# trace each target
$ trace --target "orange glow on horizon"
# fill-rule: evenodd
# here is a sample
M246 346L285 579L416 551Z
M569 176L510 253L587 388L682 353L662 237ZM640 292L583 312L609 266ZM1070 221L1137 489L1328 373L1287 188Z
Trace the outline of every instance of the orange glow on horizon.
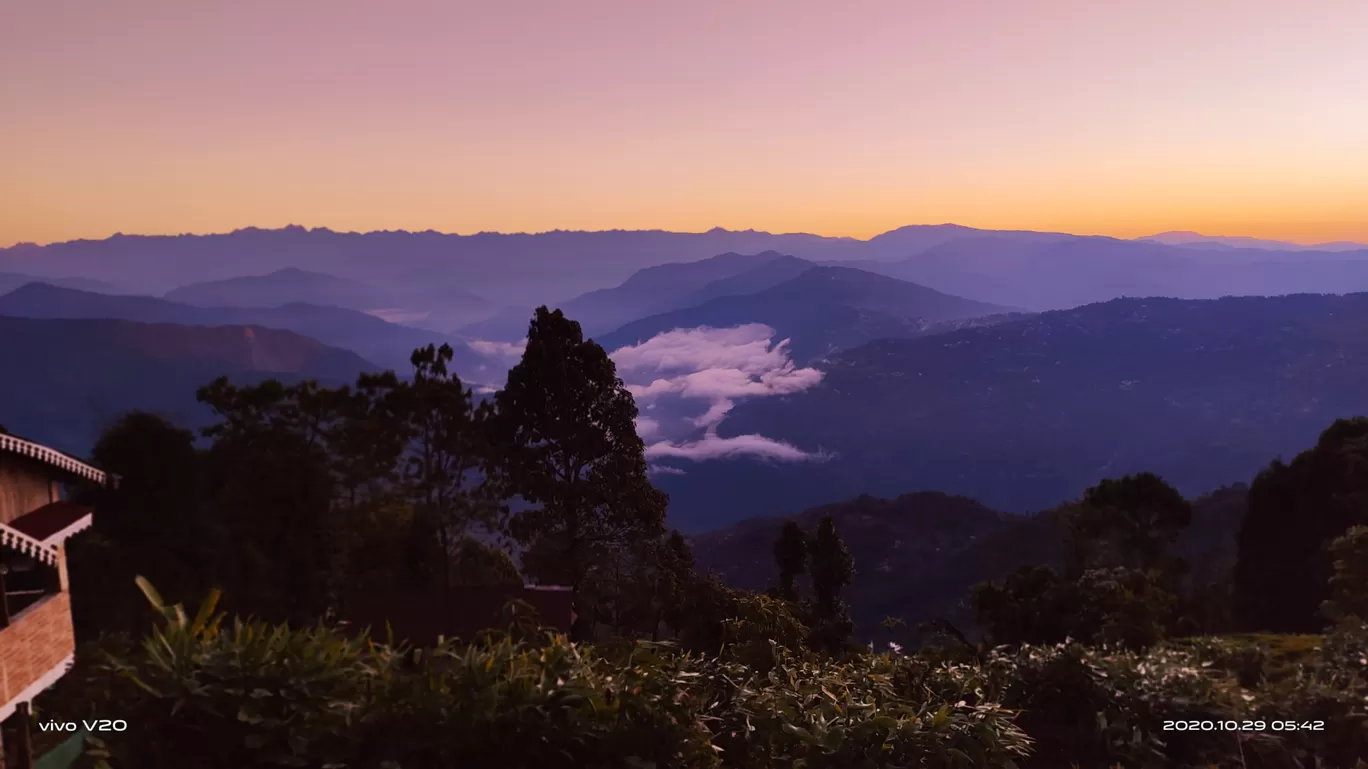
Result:
M1135 237L1175 230L1313 243L1368 240L1368 49L1358 37L1368 25L1368 4L1358 0L1250 0L1234 3L971 0L949 6L929 0L760 0L679 4L650 0L490 3L401 0L383 7L360 0L245 0L222 7L165 0L59 0L7 9L1 47L0 94L0 246L130 234L210 233L297 223L342 231L435 230L444 232L651 229L698 232L717 227L866 238L906 224L949 222L986 229L1021 229Z

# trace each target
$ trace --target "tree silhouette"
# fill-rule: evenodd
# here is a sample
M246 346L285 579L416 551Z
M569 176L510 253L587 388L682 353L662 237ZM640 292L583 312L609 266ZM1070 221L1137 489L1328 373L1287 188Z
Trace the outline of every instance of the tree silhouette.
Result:
M74 622L83 639L103 632L140 631L147 620L146 606L133 580L140 573L167 585L179 597L190 597L208 589L218 573L219 533L204 514L201 456L194 446L194 434L147 412L129 412L104 431L95 444L91 460L121 479L117 487L80 487L74 500L96 508L98 527L71 540L69 547Z
M236 587L236 596L262 617L309 623L326 614L343 585L341 550L345 529L345 520L333 513L338 491L327 439L338 417L342 391L326 390L309 380L288 386L274 379L243 387L234 386L225 376L200 389L197 397L214 411L219 421L202 431L213 443L206 453L207 485L210 513L226 531L228 582Z
M1325 616L1336 621L1343 621L1351 618L1368 619L1368 526L1360 525L1351 528L1343 535L1335 539L1328 548L1333 570L1329 583L1330 597L1323 606Z
M854 627L840 593L852 582L855 574L852 556L836 530L832 516L826 516L820 522L810 545L810 577L814 595L812 641L813 647L832 653L838 652L849 643Z
M795 578L806 573L808 567L809 551L809 543L805 533L796 521L788 521L783 525L780 535L773 548L773 554L779 570L779 581L778 596L790 602L798 600Z
M1233 578L1233 599L1236 618L1246 629L1276 632L1319 632L1325 624L1320 605L1329 597L1329 580L1333 571L1327 545L1354 525L1366 522L1368 507L1368 418L1340 419L1325 430L1314 447L1298 455L1289 465L1276 460L1258 475L1249 490L1248 505L1237 539L1237 554Z
M975 586L970 599L979 622L993 642L1001 644L1058 643L1066 638L1138 648L1150 646L1173 631L1179 618L1177 609L1184 564L1168 551L1182 530L1192 522L1192 507L1179 492L1156 475L1144 473L1105 480L1086 490L1080 501L1062 508L1065 566L1062 574L1046 564L1019 568L1000 583L985 582Z
M492 453L487 426L492 409L488 404L474 405L473 394L448 367L454 353L446 343L439 348L433 345L415 350L410 358L414 369L411 381L391 391L398 404L394 411L402 415L407 447L403 460L403 481L412 510L408 549L411 581L418 585L444 588L450 585L453 552L467 537L496 527L498 507L484 473Z
M659 539L663 535L666 498L648 479L643 443L635 430L637 407L602 347L583 337L581 327L561 312L540 307L530 323L526 348L520 362L509 372L506 386L495 396L494 434L496 438L499 470L505 493L520 498L529 508L517 511L509 521L509 533L520 543L535 551L533 572L525 559L524 569L543 582L557 582L574 587L578 606L591 606L595 580L609 576L601 566L613 560L613 554L637 542ZM580 633L593 625L592 611L580 611Z
M1192 507L1179 492L1155 474L1143 473L1115 479L1106 479L1086 490L1081 501L1068 516L1071 540L1067 550L1070 554L1069 570L1075 578L1088 568L1118 566L1144 571L1156 570L1171 571L1177 566L1168 557L1166 550L1192 521Z

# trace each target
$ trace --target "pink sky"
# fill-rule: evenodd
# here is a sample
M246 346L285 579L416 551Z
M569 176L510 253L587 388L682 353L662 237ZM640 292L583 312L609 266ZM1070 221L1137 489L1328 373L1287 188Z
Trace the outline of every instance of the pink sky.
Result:
M940 222L1134 236L1172 229L1314 241L1368 238L1368 3L1363 0L936 0L521 1L187 0L10 0L0 11L0 245L130 233L206 232L294 223L348 230L429 228L447 231L642 228L701 230L716 226L866 236L904 224Z

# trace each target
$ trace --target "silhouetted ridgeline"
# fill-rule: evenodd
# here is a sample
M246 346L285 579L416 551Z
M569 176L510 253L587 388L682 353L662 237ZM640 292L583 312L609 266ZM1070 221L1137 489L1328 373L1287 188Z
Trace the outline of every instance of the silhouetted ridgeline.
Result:
M488 361L464 342L436 332L392 323L356 310L295 301L277 306L234 306L202 307L150 296L112 295L57 287L41 283L31 283L0 297L0 316L46 319L110 319L195 326L252 325L285 330L313 338L327 345L350 350L385 368L407 369L412 350L430 344L450 343L456 351L455 366L471 381L498 381L504 371L481 371Z
M318 272L405 293L442 289L471 293L500 305L531 307L541 303L561 304L571 297L619 283L641 268L703 259L728 252L747 254L773 251L815 261L837 260L975 300L1035 310L1055 309L1135 294L1209 298L1230 294L1276 294L1300 291L1368 291L1368 260L1364 251L1283 251L1254 248L1211 250L1149 242L1049 233L988 231L950 225L903 227L867 240L715 229L705 233L633 231L452 235L430 232L341 233L319 228L246 229L222 235L130 236L38 246L28 243L0 250L0 270L50 277L78 276L128 285L131 290L158 294L192 283L267 274L289 267Z
M196 388L223 374L246 383L273 376L287 381L307 378L344 382L376 366L354 354L290 332L251 326L189 326L104 320L42 320L0 317L0 360L6 361L6 376L0 376L0 402L5 405L6 425L17 433L39 437L44 444L83 455L89 451L99 432L128 410L142 409L163 415L189 427L203 423L209 414L195 399Z
M842 267L813 267L788 280L752 294L722 296L695 306L641 319L597 339L607 350L638 343L673 329L703 327L723 328L751 323L763 323L776 331L776 339L792 339L790 350L795 359L803 361L880 338L902 338L919 335L936 322L1002 314L1011 309L943 294L922 286L857 269Z

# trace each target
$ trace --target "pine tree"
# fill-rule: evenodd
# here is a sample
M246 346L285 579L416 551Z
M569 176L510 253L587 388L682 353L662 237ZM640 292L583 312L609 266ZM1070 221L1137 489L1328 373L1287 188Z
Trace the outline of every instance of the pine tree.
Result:
M855 574L853 558L837 532L833 518L827 515L822 519L810 544L810 575L814 595L812 639L812 647L835 654L850 644L854 626L841 595L842 590L851 584Z
M779 571L779 581L778 596L784 600L797 601L798 597L795 578L806 573L808 567L809 543L806 534L796 521L787 521L782 528L780 535L773 548L773 552Z
M498 466L505 495L518 497L530 507L515 513L509 521L509 534L531 551L524 561L525 572L544 582L556 581L574 588L581 621L580 632L592 626L595 583L612 577L602 565L616 562L616 554L639 543L662 538L667 498L648 479L643 443L635 430L637 407L605 351L591 340L586 340L578 323L541 306L530 324L527 345L520 363L509 372L506 386L495 396L494 434L497 442Z

